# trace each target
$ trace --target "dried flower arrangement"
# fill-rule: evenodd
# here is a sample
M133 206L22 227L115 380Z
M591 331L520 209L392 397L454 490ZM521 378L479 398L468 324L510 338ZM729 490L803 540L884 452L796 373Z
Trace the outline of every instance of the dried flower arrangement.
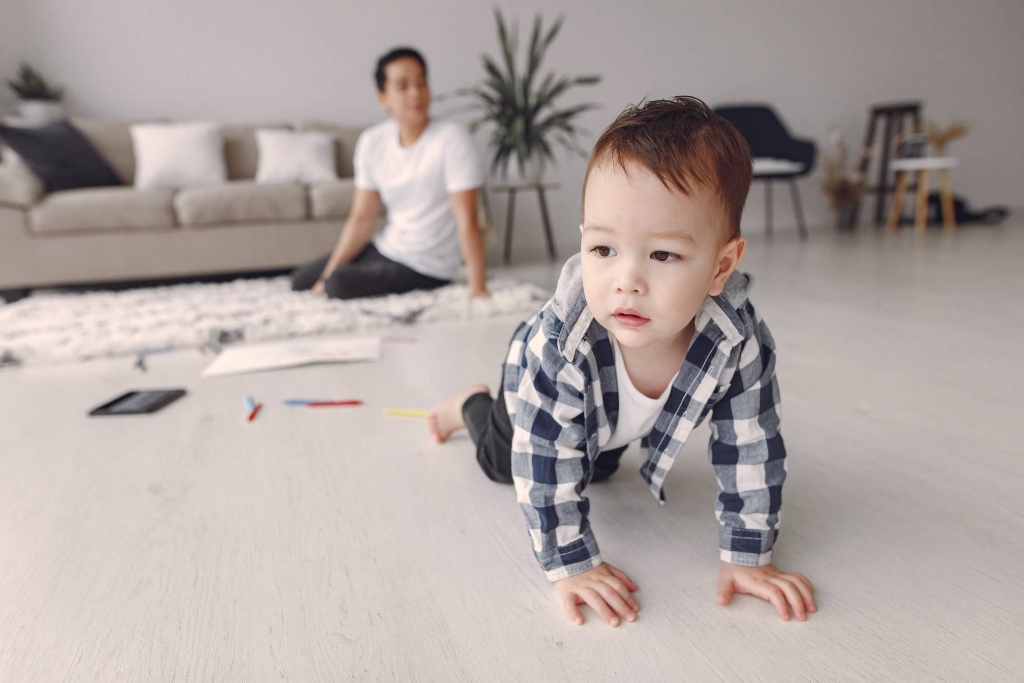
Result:
M831 136L833 144L836 150L835 154L823 153L822 158L823 162L824 178L819 182L824 193L829 197L830 207L834 210L855 206L860 200L865 188L864 177L859 168L866 151L862 153L858 163L848 168L849 147L842 133L837 130Z
M965 122L958 120L954 120L949 126L942 128L931 121L926 122L925 128L929 141L933 147L937 156L942 156L950 142L960 138L966 136L970 129L969 125Z

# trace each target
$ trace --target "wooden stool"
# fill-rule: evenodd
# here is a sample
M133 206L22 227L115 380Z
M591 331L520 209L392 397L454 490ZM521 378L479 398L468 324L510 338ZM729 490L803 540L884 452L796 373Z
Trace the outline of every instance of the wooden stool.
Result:
M869 122L859 167L861 177L867 180L867 172L875 142L875 137L878 120L884 121L884 131L876 185L866 188L866 191L876 193L875 216L875 226L881 226L884 218L884 207L886 196L893 188L889 183L889 165L893 149L893 141L904 133L905 119L910 118L912 132L921 132L921 102L905 102L876 105L872 108L869 115Z
M917 196L915 216L915 232L922 235L926 230L928 209L929 179L929 171L937 171L940 179L940 191L943 220L945 229L952 230L956 227L950 176L950 169L956 166L956 159L951 157L923 157L919 158L896 159L892 163L892 168L897 174L896 189L888 221L889 230L898 230L903 202L911 173L917 173Z

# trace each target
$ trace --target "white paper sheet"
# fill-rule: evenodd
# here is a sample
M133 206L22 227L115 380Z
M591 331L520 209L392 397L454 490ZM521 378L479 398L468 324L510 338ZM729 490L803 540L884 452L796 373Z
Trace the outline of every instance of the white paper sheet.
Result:
M202 377L208 377L247 373L286 368L312 364L380 360L381 342L379 337L360 339L298 339L225 348L210 365L203 370Z

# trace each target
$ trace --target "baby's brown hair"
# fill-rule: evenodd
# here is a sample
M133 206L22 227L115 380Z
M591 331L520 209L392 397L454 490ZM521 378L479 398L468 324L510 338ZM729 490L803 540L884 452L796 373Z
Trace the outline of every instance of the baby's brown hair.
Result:
M703 186L710 190L724 211L729 231L726 240L739 237L741 216L752 179L752 156L747 142L737 129L697 97L679 96L671 99L649 101L627 107L604 132L595 144L588 166L584 183L584 197L587 181L593 168L606 161L617 163L628 173L630 164L637 164L649 170L668 188L690 195L695 187Z

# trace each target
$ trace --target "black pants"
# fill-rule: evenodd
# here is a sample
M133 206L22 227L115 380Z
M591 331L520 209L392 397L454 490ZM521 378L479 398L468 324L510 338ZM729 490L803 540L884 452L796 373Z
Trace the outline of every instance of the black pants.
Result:
M488 478L496 482L509 484L513 483L511 467L511 453L512 427L505 403L503 393L499 388L496 400L485 393L474 394L467 398L462 407L462 413L470 436L477 448L476 457L480 466ZM591 482L597 482L608 478L617 470L620 459L626 447L600 453L596 459Z
M404 293L415 290L427 290L446 285L450 282L425 275L382 255L371 242L351 263L336 267L324 283L327 295L332 298L349 299ZM292 274L292 289L298 291L309 290L320 277L329 259L329 254L321 258L299 267Z

